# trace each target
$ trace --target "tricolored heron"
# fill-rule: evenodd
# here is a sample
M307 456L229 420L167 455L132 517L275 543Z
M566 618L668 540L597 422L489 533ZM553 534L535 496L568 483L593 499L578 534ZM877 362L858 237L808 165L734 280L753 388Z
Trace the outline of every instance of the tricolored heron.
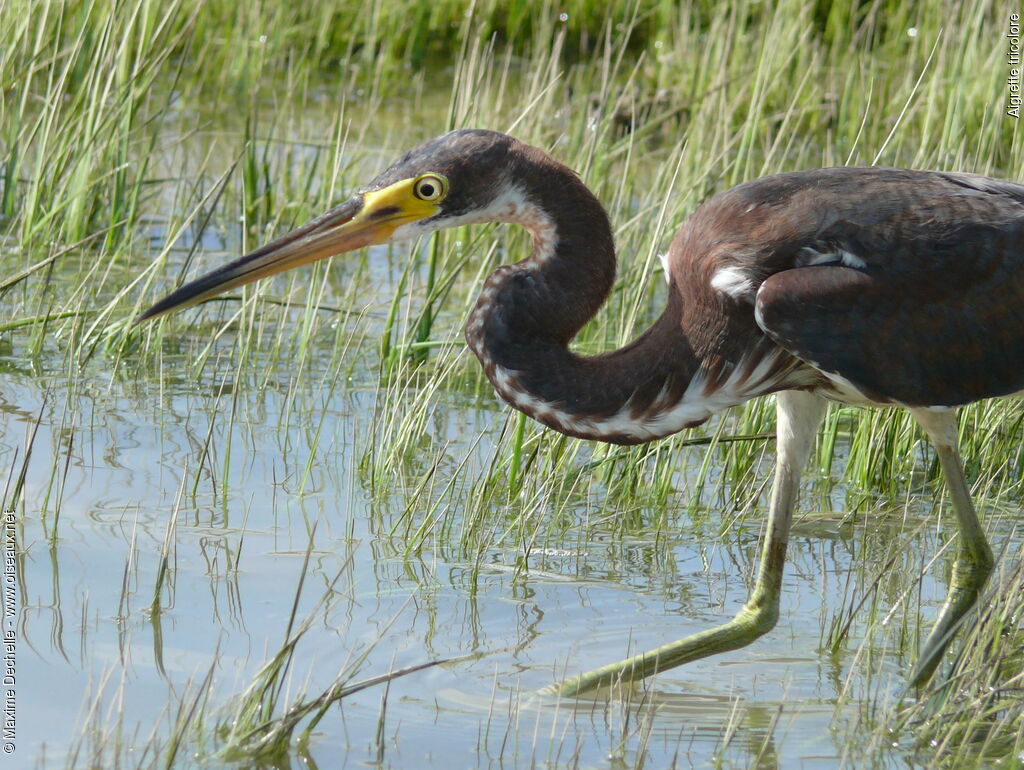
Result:
M972 501L958 452L956 406L1024 390L1024 185L968 174L872 167L820 169L765 177L717 194L697 209L676 235L667 254L668 300L664 313L647 331L622 349L587 358L573 353L567 345L604 302L613 284L616 263L611 226L602 205L573 172L544 152L501 133L464 129L433 139L410 151L355 195L315 220L175 291L139 317L153 318L271 274L339 253L459 225L493 221L520 224L532 234L533 252L520 262L499 267L489 276L467 323L466 338L497 392L508 404L563 434L619 444L645 443L702 423L717 412L759 396L777 393L777 458L774 484L755 588L738 616L722 625L565 681L556 690L568 696L610 683L635 680L690 661L748 644L776 624L787 541L800 478L827 401L908 408L934 444L957 518L960 540L947 597L909 680L917 685L931 677L960 619L972 607L994 563Z

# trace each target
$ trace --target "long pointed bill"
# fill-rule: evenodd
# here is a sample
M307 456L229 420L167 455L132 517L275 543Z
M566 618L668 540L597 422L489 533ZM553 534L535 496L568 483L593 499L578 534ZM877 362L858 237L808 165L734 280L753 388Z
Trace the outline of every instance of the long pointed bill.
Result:
M408 179L380 190L353 197L303 226L201 277L182 286L138 316L136 324L198 303L250 282L321 259L354 250L364 246L386 242L400 225L430 216L437 211L437 205L417 198L411 193L414 180Z

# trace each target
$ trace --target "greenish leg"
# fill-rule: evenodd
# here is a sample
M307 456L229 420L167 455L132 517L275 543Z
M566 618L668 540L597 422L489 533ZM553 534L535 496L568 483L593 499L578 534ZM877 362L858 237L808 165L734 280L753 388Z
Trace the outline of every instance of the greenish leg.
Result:
M745 646L774 627L779 614L779 599L790 527L801 473L811 449L818 425L825 409L825 400L811 394L797 391L787 391L777 394L777 463L766 534L762 543L760 567L754 589L744 608L730 621L718 627L697 633L655 649L591 671L544 689L544 693L570 697L600 688L637 680L707 656Z
M960 541L947 595L936 622L922 649L909 681L915 687L926 683L938 666L960 620L975 604L983 586L994 567L994 559L972 501L959 454L956 417L956 411L917 409L911 412L925 430L935 447L958 522Z

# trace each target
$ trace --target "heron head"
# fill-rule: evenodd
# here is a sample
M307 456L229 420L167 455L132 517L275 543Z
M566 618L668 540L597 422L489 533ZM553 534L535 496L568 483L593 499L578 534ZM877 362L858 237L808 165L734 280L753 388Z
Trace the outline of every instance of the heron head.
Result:
M495 219L495 204L504 188L510 158L521 145L516 139L500 133L481 130L461 130L441 136L412 149L350 198L313 220L263 246L184 285L139 315L137 323L195 304L242 285L308 263L363 247L419 236L445 227Z

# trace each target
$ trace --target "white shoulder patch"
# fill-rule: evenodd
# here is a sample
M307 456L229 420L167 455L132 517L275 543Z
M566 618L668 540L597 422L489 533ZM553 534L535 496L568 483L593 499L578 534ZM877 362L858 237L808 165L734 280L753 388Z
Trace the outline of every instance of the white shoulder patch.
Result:
M735 266L727 266L719 269L712 277L710 283L712 288L735 299L751 301L755 292L754 282L739 268Z

